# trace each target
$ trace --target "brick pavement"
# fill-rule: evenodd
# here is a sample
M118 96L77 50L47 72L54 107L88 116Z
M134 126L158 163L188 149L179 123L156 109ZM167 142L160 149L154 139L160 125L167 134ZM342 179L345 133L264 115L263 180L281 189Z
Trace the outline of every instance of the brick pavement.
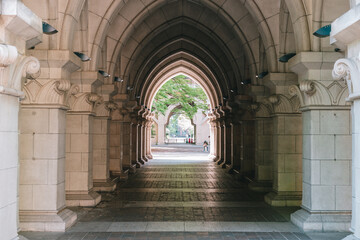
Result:
M263 194L252 192L247 188L245 183L237 181L230 175L210 162L205 160L205 155L193 147L178 154L187 157L187 162L169 159L166 161L162 158L152 160L134 174L130 176L128 181L118 184L116 191L109 193L102 193L102 202L94 208L72 208L78 215L79 222L65 233L22 233L31 240L38 240L42 239L53 240L78 239L86 240L153 239L192 239L196 240L205 239L311 239L289 222L289 213L296 209L282 209L270 207L263 202ZM193 162L189 161L195 149L197 159ZM176 155L176 149L172 148L169 156ZM155 154L166 154L163 148Z

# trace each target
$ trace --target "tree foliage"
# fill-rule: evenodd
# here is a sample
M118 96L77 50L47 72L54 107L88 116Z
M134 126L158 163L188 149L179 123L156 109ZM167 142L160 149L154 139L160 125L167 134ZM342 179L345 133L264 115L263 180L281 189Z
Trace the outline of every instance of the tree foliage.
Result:
M199 108L205 111L209 109L208 108L207 97L203 90L197 84L193 84L192 80L183 75L179 75L167 81L159 90L156 95L152 106L152 110L157 114L161 113L163 116L170 105L175 105L179 104L181 107L174 109L174 111L182 112L188 117L192 120Z

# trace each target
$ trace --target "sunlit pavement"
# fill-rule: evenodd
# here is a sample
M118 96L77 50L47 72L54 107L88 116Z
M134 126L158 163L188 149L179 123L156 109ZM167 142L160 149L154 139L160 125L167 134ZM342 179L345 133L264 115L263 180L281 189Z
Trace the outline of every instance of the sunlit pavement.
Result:
M46 240L85 239L99 240L138 239L296 239L341 239L349 233L304 233L289 221L290 214L298 208L277 208L271 207L263 202L263 194L253 192L248 189L245 183L236 180L230 175L209 161L207 152L203 152L203 147L189 144L171 144L152 147L153 159L134 174L130 176L128 181L119 184L115 192L111 193L102 193L102 202L94 208L70 208L78 213L79 222L65 233L39 233L23 232L22 234L31 240L48 239Z

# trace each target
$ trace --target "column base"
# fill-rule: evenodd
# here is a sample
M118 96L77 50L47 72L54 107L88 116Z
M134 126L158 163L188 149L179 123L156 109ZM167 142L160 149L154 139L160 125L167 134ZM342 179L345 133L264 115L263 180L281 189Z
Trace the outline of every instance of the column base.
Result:
M125 170L121 171L114 171L113 170L112 175L118 177L119 179L119 181L124 182L122 181L127 181L128 177L129 170Z
M142 164L138 161L135 163L136 167L136 168L140 168L143 164Z
M233 171L233 165L231 164L227 164L226 163L225 168L228 173L232 173Z
M265 202L272 206L282 207L287 206L300 206L302 202L302 192L280 192L274 193L276 192L271 192L266 195L265 196Z
M21 231L33 231L56 232L64 232L76 222L77 218L77 214L70 210L66 208L58 212L46 212L38 211L40 212L32 211L20 211L19 214L20 225Z
M272 182L270 181L255 181L248 184L249 189L255 192L271 192L272 190Z
M66 194L66 205L69 206L96 206L101 200L101 195L100 195L92 189L89 191L83 191L85 192L79 191L67 191Z
M214 161L215 161L216 156L212 154L209 154L208 157L209 160Z
M150 154L146 156L148 159L153 159L153 158L152 154Z
M138 161L141 165L145 165L146 162L142 159L139 159Z
M127 169L129 173L135 173L136 171L136 164L132 164L130 165L123 165L123 169L126 171Z
M349 231L351 224L351 212L316 212L312 213L307 211L304 209L300 209L291 215L291 221L297 226L301 228L305 231L316 231L320 232L327 231ZM352 237L348 239L353 239ZM353 238L356 239L358 238Z
M217 165L222 166L223 162L224 164L224 159L221 158L217 160L216 163Z
M98 180L95 179L93 182L93 190L97 192L111 192L115 190L117 185L117 183L119 179L117 177L113 179L108 179L104 181Z

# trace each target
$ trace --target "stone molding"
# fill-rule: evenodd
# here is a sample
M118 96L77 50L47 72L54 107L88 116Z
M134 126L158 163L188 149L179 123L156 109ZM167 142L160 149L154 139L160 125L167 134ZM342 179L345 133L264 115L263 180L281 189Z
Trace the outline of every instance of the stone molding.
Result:
M266 110L269 110L270 111L270 115L275 114L284 114L295 113L299 113L299 109L300 105L299 99L295 96L291 97L288 98L287 96L280 94L275 94L263 99L262 104L266 105L261 108L265 111L264 114L266 117ZM266 109L265 107L265 106L268 108Z
M78 94L71 95L69 99L70 111L71 112L79 112L90 113L94 113L94 111L95 107L103 102L103 98L97 94L95 93L76 93Z
M335 63L334 68L332 74L334 79L344 79L347 86L349 96L345 99L348 101L353 101L360 98L360 81L358 80L360 77L360 53L358 57L338 59Z
M31 79L36 78L39 74L40 68L40 64L38 60L34 57L24 56L19 56L16 47L10 45L0 44L0 94L4 94L22 98L24 97L24 93L21 90L21 79L25 77Z
M255 113L255 117L258 118L266 118L270 117L271 113L271 109L269 109L268 105L267 105L263 103L253 103L255 104L251 104L251 110Z
M95 115L98 117L109 117L111 116L111 112L116 110L117 109L117 105L113 102L109 101L104 101L100 103L95 105Z
M301 108L304 108L314 106L345 106L346 104L344 98L347 94L347 87L337 81L332 82L330 85L326 86L319 81L309 80L300 81L300 85L293 85L289 87L289 92L291 96L297 96L299 99Z
M44 82L36 80L32 80L27 82L24 86L25 98L22 102L23 105L34 105L32 104L41 105L45 105L50 107L53 106L59 106L63 108L68 109L70 106L69 100L71 97L79 92L79 86L71 84L70 80L61 79L59 80L52 80Z

